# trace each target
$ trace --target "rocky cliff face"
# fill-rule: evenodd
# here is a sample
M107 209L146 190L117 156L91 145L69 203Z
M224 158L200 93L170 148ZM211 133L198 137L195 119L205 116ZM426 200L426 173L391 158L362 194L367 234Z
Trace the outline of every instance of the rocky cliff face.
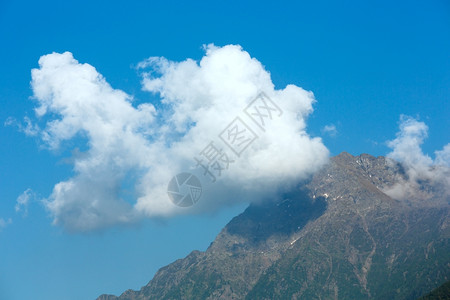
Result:
M347 153L343 153L336 157L307 183L278 200L250 206L226 226L205 252L194 251L186 257L160 269L151 281L139 291L128 290L120 296L103 295L98 298L102 300L117 299L415 299L450 279L450 239L449 196L442 193L440 188L425 182L422 187L427 192L427 199L408 201L397 201L388 196L384 191L406 175L402 167L382 157L377 158L365 154L355 157Z

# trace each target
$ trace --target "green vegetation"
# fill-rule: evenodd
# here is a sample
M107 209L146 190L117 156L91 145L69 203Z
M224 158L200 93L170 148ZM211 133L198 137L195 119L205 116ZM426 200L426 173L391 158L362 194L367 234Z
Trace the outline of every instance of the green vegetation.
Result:
M420 298L419 300L450 300L450 281L447 281L447 282L443 284L439 287L433 290L433 291L426 295Z

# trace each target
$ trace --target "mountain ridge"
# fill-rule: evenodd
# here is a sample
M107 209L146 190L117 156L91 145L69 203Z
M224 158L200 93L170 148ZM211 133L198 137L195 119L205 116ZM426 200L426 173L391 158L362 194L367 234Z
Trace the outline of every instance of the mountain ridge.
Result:
M186 257L158 270L153 279L139 291L126 290L121 296L103 295L97 298L101 300L122 299L246 299L384 299L391 297L398 299L416 299L450 278L450 253L449 249L450 225L448 195L433 194L426 202L404 202L393 199L384 192L385 188L393 185L407 176L403 166L382 156L376 157L366 154L355 156L344 152L334 158L307 182L287 194L280 200L251 205L241 214L232 219L218 235L205 252L193 251Z

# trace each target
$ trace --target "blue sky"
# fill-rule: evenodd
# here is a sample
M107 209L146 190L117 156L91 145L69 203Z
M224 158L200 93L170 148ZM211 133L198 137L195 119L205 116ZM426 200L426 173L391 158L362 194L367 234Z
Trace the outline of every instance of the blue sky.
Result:
M27 117L36 122L34 109L37 105L30 86L32 69L39 68L38 62L41 55L70 51L77 61L94 66L112 87L133 96L133 106L144 103L158 104L159 96L142 90L142 75L136 65L150 56L162 56L171 61L200 60L206 54L203 45L212 43L219 47L231 44L239 45L269 71L276 90L281 90L291 83L315 94L314 112L308 116L306 131L311 137L321 137L332 156L344 151L356 154L385 155L391 151L386 142L395 138L401 114L409 115L428 126L428 136L423 145L423 151L432 157L450 141L450 4L445 0L425 1L379 1L375 2L349 1L270 2L252 1L165 2L135 1L80 1L72 3L57 1L0 1L0 140L0 221L0 286L0 299L93 299L103 293L118 294L129 288L138 289L149 281L158 268L186 255L193 249L204 250L229 220L245 208L245 203L224 205L214 211L161 218L146 218L130 225L114 225L95 232L68 232L64 226L52 225L52 216L40 201L51 195L54 185L73 176L74 170L68 159L75 148L83 149L83 138L74 139L57 150L51 150L36 136L28 136L16 127ZM32 196L27 208L16 212L16 199L27 189L32 189ZM15 119L16 125L4 125Z

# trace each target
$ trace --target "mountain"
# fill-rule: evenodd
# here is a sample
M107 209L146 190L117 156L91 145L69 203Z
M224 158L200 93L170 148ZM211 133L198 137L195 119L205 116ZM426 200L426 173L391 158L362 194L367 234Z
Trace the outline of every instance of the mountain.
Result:
M420 298L420 300L450 300L450 281L448 281L428 294Z
M344 152L334 158L308 182L300 184L295 190L276 200L251 205L241 214L230 221L205 252L194 251L186 257L160 269L151 281L139 291L128 290L118 297L110 295L101 295L98 300L151 299L416 299L450 279L450 199L442 188L430 182L422 182L420 186L421 193L407 200L398 201L388 196L384 191L408 176L401 165L383 157L375 157L365 154L356 157Z

